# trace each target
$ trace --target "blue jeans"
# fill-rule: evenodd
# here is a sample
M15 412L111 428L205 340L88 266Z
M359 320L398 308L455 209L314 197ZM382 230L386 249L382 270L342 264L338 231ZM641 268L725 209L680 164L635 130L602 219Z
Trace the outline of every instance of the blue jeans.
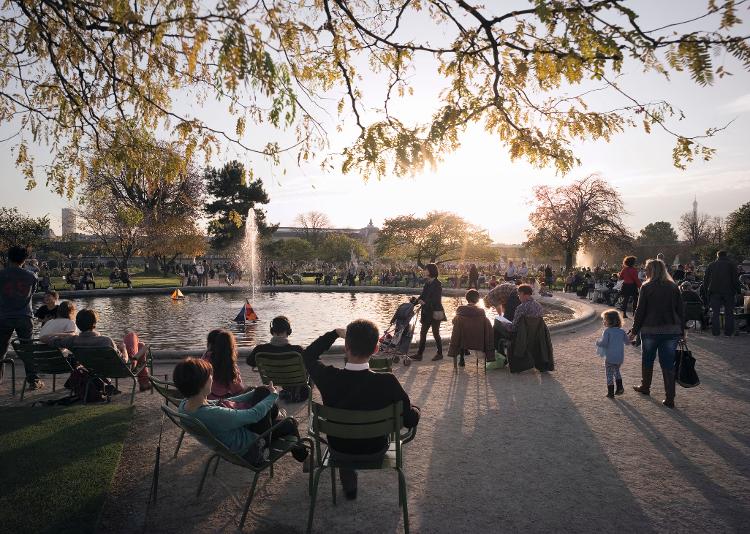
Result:
M675 355L678 342L681 337L679 334L651 334L641 333L642 345L642 364L648 368L652 368L658 352L659 362L662 370L669 370L674 369Z

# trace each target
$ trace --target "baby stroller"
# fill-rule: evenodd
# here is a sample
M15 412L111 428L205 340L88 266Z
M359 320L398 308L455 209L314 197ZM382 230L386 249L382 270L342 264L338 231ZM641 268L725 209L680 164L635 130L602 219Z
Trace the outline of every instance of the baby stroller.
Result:
M401 304L394 314L389 326L380 338L378 350L374 358L386 358L390 359L395 363L402 359L405 366L410 365L411 361L406 357L413 337L416 324L418 307L415 305L416 299L412 298L408 303Z

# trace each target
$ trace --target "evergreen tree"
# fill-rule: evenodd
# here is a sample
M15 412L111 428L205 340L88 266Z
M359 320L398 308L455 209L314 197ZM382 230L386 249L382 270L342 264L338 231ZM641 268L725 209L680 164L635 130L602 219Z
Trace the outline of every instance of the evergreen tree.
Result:
M269 227L266 221L265 212L255 206L267 204L270 200L260 179L252 179L252 174L249 181L243 164L237 161L231 161L219 169L215 168L208 168L205 173L206 189L211 200L205 205L205 211L211 218L208 228L211 244L214 249L224 249L237 243L244 235L246 218L250 209L254 209L257 224L261 236L266 237L273 233L277 225Z

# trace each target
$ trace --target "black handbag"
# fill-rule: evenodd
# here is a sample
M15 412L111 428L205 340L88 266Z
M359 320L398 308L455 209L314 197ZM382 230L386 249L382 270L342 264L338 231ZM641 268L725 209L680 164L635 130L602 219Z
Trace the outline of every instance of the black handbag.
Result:
M685 388L691 388L699 385L700 381L695 368L696 361L688 347L685 341L680 341L677 348L675 358L675 379L678 384Z

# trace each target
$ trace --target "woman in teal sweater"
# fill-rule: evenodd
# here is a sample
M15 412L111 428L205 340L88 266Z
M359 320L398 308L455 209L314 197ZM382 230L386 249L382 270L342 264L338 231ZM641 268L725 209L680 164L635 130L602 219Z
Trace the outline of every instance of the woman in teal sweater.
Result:
M213 368L207 361L194 358L187 358L176 365L173 374L173 379L177 388L185 398L179 405L179 411L202 422L213 435L233 452L243 457L253 464L260 464L269 458L268 443L258 436L278 422L279 410L276 404L278 397L277 391L272 383L266 386L260 386L248 392L226 399L209 401L208 397L211 392ZM274 437L289 435L299 436L296 419L288 417L273 432ZM308 454L307 448L300 442L292 451L293 456L300 462L304 461ZM239 402L251 407L246 409L236 409Z

